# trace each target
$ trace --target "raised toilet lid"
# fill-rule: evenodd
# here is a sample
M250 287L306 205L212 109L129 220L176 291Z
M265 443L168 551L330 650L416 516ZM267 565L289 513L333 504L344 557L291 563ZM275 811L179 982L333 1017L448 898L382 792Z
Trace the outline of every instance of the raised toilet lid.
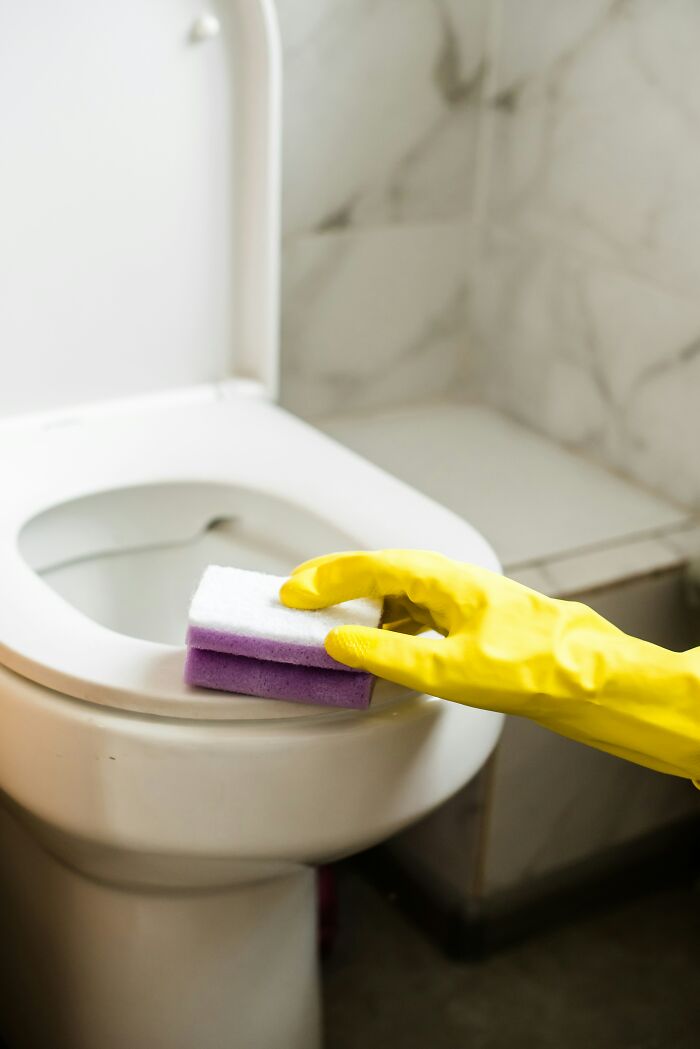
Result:
M274 398L278 368L279 196L281 120L281 60L274 0L236 0L215 6L216 16L194 0L119 0L29 0L4 11L7 41L0 64L0 125L3 129L0 258L0 341L5 349L0 394L0 416L51 410L62 406L223 381L245 380Z

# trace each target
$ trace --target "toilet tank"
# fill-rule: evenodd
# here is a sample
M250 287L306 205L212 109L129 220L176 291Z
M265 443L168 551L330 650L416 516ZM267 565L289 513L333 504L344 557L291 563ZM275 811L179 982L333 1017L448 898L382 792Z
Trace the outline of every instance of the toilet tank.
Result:
M273 0L216 0L204 8L193 0L32 0L5 7L0 52L0 126L3 130L0 211L0 335L3 351L0 416L210 383L236 381L271 397L276 393L278 357L280 50Z

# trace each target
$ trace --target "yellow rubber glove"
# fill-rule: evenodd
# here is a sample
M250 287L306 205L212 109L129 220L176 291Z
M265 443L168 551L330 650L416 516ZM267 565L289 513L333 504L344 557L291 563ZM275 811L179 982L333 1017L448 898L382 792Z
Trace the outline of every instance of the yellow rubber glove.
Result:
M418 691L477 707L525 716L563 735L656 770L696 780L700 778L700 649L679 654L631 637L582 604L549 598L502 576L425 551L389 550L328 555L300 565L281 589L281 601L294 608L313 609L363 596L386 598L384 629L351 626L336 628L327 635L326 649L333 658L351 667L365 670ZM445 636L437 638L413 636L430 627Z

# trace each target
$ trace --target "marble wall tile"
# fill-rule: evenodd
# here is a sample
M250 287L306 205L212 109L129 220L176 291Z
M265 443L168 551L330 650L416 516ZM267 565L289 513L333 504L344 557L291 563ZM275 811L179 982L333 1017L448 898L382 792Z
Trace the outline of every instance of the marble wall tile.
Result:
M611 0L521 0L497 0L500 11L499 26L497 83L501 91L513 88L565 58L570 51L579 46L581 41L597 29L610 13Z
M517 717L507 721L498 754L490 808L488 844L485 857L484 892L488 897L589 858L698 812L697 800L686 780L663 776L550 733L545 729Z
M485 237L470 279L470 346L468 358L468 381L487 399L524 422L567 444L581 448L684 505L700 506L700 472L696 455L700 442L700 414L697 410L697 392L700 387L700 297L692 299L601 259L594 259L556 240L542 239L492 228Z
M411 871L412 877L427 886L430 891L440 891L444 903L462 898L467 887L475 892L479 877L481 852L486 833L485 818L490 790L494 759L490 759L480 773L455 795L427 817L392 838L389 844L391 854Z
M399 222L428 222L465 214L470 207L476 144L475 128L483 66L483 35L489 0L277 0L282 30L285 66L284 94L285 126L283 213L286 233L306 233Z
M333 233L289 239L284 258L282 391L284 405L307 417L426 398L447 392L453 382L463 344L466 322L466 279L465 254L469 228L463 226L401 227L356 233Z
M682 562L682 557L660 537L649 537L569 557L552 560L546 564L547 577L553 581L557 596L569 596L578 594L587 589L612 586L658 572L678 569Z
M502 0L502 35L496 83L490 101L494 116L494 144L489 219L510 229L554 238L678 292L696 298L700 277L700 211L696 200L700 179L700 6L690 0L661 3L651 0Z

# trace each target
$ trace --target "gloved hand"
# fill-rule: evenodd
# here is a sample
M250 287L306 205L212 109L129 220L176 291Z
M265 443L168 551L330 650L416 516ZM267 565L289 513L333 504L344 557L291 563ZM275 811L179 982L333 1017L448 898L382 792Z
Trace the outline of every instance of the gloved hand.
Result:
M328 555L301 564L281 589L281 601L294 608L315 609L359 597L385 597L384 629L350 626L333 629L326 638L326 650L336 660L425 693L477 707L525 716L563 735L656 770L698 780L700 776L700 649L678 654L627 635L583 604L549 598L489 571L425 551L389 550ZM444 637L413 636L432 627Z

